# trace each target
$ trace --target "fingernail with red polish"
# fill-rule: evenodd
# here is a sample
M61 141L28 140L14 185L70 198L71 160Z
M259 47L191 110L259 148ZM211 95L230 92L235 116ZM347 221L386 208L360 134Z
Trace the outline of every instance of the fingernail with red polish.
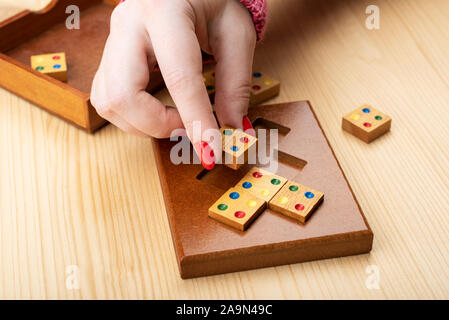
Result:
M195 143L195 148L200 158L202 166L207 170L212 170L215 166L215 157L213 149L211 148L207 142L203 141Z
M248 134L255 137L256 135L256 133L251 123L251 122L247 116L244 116L242 121L243 131Z

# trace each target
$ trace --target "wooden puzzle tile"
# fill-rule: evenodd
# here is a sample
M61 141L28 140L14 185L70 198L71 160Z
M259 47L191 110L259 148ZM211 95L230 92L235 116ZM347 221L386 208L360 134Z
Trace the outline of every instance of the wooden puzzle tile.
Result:
M66 58L65 53L61 52L57 53L47 54L31 56L31 68L61 81L66 82L67 80L67 69Z
M287 181L279 191L268 203L269 208L299 221L303 223L308 219L316 208L320 205L324 198L324 194L316 190L307 187L292 181Z
M287 179L283 177L277 175L265 170L255 167L254 167L235 185L236 189L243 191L248 192L268 202L271 200L287 181Z
M223 158L223 164L235 170L239 169L243 164L248 162L248 155L254 152L257 144L257 138L247 134L239 129L234 129L230 127L221 127L222 138Z
M390 130L392 119L388 116L374 108L368 105L364 105L343 117L342 122L342 129L352 134L367 143L369 143Z
M255 105L259 104L265 101L278 95L280 91L280 82L266 74L261 72L255 72L252 74L251 85L251 89L250 104ZM211 70L203 73L203 81L206 86L207 92L212 102L215 94L215 70Z
M274 97L278 95L280 91L280 82L274 79L268 75L264 73L260 72L254 72L252 76L251 90L250 105L256 105L261 103L264 101Z
M265 201L254 196L249 193L238 190L235 188L229 188L209 209L209 216L214 219L232 227L242 231L246 230L249 226L266 208L266 203Z

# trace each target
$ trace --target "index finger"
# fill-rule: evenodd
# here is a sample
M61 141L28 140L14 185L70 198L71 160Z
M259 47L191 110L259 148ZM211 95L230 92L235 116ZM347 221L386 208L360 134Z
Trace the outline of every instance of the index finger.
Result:
M177 107L187 133L195 147L206 142L213 151L214 157L213 162L217 161L221 155L221 139L215 139L207 141L202 141L208 130L214 129L218 131L218 127L205 86L203 82L201 50L195 33L193 21L189 19L181 9L171 7L169 16L158 11L158 16L151 20L149 30L154 52L167 87ZM173 10L179 10L177 19L173 19ZM201 158L201 152L196 148L197 153ZM200 123L200 128L194 127Z

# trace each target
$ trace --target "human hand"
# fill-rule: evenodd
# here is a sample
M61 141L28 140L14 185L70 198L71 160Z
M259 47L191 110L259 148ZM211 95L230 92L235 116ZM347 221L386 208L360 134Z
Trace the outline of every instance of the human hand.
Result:
M194 122L201 122L201 134L210 129L218 129L207 92L203 82L201 50L213 55L217 63L215 72L216 84L215 109L220 126L227 125L237 128L252 127L246 115L249 101L252 64L256 38L256 34L251 16L247 9L236 0L172 0L168 1L154 0L127 0L114 9L111 19L111 27L100 66L93 82L91 100L93 105L99 114L123 130L139 136L162 138L169 137L174 129L185 128L205 169L211 169L221 156L221 141L211 141L195 140L193 133ZM158 64L168 89L178 109L165 106L157 99L145 91L150 79L150 71Z

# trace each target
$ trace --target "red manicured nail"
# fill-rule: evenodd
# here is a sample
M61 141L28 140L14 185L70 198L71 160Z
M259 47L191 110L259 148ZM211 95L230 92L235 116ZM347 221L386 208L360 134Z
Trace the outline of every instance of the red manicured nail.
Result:
M256 135L256 133L251 123L251 122L247 116L244 116L242 121L243 131L248 134L255 137Z
M214 152L207 142L203 141L195 143L195 148L200 158L202 166L207 170L212 170L215 166L215 157Z

